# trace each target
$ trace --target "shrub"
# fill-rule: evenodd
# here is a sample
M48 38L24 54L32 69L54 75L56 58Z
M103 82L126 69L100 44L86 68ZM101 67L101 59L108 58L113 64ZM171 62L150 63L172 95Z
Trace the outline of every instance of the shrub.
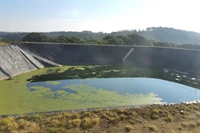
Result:
M121 114L120 116L119 114L119 119L122 120L122 121L127 119L127 116L123 114Z
M81 117L83 117L81 118L88 117L92 114L91 113L87 111L86 113L85 111Z
M159 115L155 114L151 114L150 118L153 120L159 119Z
M70 128L80 127L81 121L81 119L72 119L74 120L69 120L67 123L67 127Z
M79 114L76 112L74 113L73 113L71 117L72 119L76 119L79 118Z
M92 123L96 125L99 124L100 118L97 116L96 116L91 119Z
M199 119L196 123L197 127L199 127L200 125L200 121Z
M187 128L195 128L196 127L196 123L194 122L188 122L190 123L186 122L182 122L181 125L182 127Z
M98 114L102 113L103 110L101 109L96 109L95 108L94 113L100 113Z
M108 120L108 122L113 124L117 124L119 120L117 119L119 118L114 117L110 117Z
M129 125L126 125L125 128L126 131L129 132L134 129L133 128L133 127Z
M134 125L136 123L135 120L129 120L129 123Z
M164 121L168 122L172 122L174 120L173 116L169 115L165 118L164 117Z
M82 129L84 129L93 128L95 124L92 122L90 118L85 118L81 121L81 125L80 125Z
M149 131L157 132L158 130L158 129L155 125L151 125L149 126L148 127Z
M0 121L0 126L4 126L8 125L10 121L7 119L3 119L1 120Z

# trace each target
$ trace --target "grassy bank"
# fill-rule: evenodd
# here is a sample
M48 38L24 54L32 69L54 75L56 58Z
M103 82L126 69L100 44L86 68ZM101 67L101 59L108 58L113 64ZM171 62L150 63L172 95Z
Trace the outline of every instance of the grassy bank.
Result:
M110 132L125 132L146 133L151 132L174 133L184 133L188 132L199 133L200 129L200 103L194 103L192 104L186 104L164 105L157 105L145 106L137 108L125 107L127 108L109 109L110 110L102 109L97 109L88 111L70 112L45 113L30 115L11 116L4 118L0 118L0 132L20 132L24 132L35 133L39 132L46 133L74 133L72 132L81 133L88 133L93 132L97 133Z

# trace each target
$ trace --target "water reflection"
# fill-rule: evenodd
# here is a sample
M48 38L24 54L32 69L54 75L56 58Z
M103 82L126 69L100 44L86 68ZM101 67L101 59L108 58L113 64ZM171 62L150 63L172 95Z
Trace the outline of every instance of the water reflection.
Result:
M123 95L130 94L141 94L148 95L149 93L153 93L155 94L162 99L162 102L173 103L185 102L192 101L200 100L200 90L195 88L180 84L169 81L159 79L151 78L97 78L93 79L80 79L60 80L55 81L60 83L55 84L48 81L49 82L34 82L27 84L31 92L35 86L41 86L45 88L50 88L52 92L53 91L63 90L69 93L78 94L77 91L72 88L68 87L71 85L76 85L83 84L83 85L95 87L97 89L101 89L119 93L119 94ZM83 88L78 88L81 89L85 89Z

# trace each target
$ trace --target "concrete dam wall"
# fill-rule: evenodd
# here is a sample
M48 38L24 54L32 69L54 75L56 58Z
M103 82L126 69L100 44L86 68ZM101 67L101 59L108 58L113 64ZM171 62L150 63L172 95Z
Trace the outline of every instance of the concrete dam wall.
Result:
M24 60L19 62L17 66L22 66L22 68L17 67L13 68L15 61L5 61L1 62L1 75L14 75L31 70L43 67L51 66L66 65L111 65L132 64L158 68L158 69L163 68L173 69L190 73L196 74L200 74L200 51L196 50L190 50L176 49L166 48L144 47L120 46L106 46L84 45L75 45L53 44L32 44L20 44L8 46L1 47L0 51L4 51L0 55L3 60L7 60L11 59L16 60ZM11 55L12 52L17 53L18 59ZM2 57L6 55L6 58Z
M1 46L0 49L0 80L9 78L16 75L23 73L40 68L44 67L43 65L30 55L23 50L17 46L11 45L7 45L9 46Z
M166 48L144 47L119 46L105 46L83 45L75 45L53 44L18 44L19 47L27 52L32 55L36 55L43 58L51 61L57 64L66 65L110 65L129 64L133 64L151 67L160 68L167 68L192 73L196 73L200 71L200 51L196 50L188 50L180 49ZM126 55L127 57L123 62L123 60ZM46 62L46 65L50 64ZM127 56L128 52L130 54ZM134 49L131 51L129 50ZM43 63L44 65L44 60Z

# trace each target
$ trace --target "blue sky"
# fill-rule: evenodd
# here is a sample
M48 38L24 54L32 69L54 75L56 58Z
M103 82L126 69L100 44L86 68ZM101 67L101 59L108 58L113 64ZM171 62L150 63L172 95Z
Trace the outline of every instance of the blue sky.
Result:
M200 0L0 0L0 31L28 32L39 31L37 32L56 31L78 31L89 30L95 32L109 32L123 30L141 29L145 29L148 27L172 27L178 29L200 32Z

